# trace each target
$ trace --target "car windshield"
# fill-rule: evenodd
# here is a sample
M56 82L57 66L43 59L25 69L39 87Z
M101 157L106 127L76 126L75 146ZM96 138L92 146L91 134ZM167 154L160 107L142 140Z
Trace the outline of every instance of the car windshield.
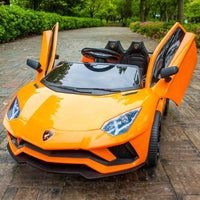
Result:
M67 63L67 62L59 65L48 74L42 81L46 86L56 91L63 92L84 93L101 94L124 91L128 90L132 90L140 88L141 79L140 72L137 66L131 65L118 64L104 63Z

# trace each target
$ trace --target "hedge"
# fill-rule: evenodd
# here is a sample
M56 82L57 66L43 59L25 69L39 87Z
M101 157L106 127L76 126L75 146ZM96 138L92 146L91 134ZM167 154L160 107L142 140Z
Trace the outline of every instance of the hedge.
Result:
M130 24L130 29L134 32L136 32L144 35L148 37L150 37L154 39L160 39L164 37L164 36L172 26L173 26L174 22L169 23L163 22L142 22L144 23L138 22L134 22ZM196 34L197 41L197 45L199 49L200 47L200 24L194 24L190 23L192 24L186 24L182 25L186 28L187 31L192 32Z
M16 39L16 38L28 36L34 34L41 34L44 30L51 29L56 22L59 22L59 30L65 30L81 28L102 26L103 22L99 19L83 18L63 16L53 13L49 13L38 11L29 10L25 10L17 6L0 6L0 43L12 41Z

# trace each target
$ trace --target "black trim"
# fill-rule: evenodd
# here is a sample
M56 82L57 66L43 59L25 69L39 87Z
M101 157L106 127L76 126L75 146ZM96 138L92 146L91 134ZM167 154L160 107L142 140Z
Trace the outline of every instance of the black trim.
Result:
M121 165L131 163L135 161L138 157L137 154L133 156L134 155L127 157L116 157L118 158L112 161L108 161L88 151L84 150L44 150L40 148L25 141L21 141L20 144L18 144L16 138L11 135L10 135L12 142L15 146L15 147L19 149L25 146L26 147L32 150L48 156L49 157L55 157L74 158L88 158L104 165L107 166ZM114 146L113 148L115 148Z
M79 91L78 92L79 87L78 89L77 87L77 91L73 91L73 87L71 90L69 86L69 90L57 87L58 86L53 86L50 84L44 79L40 82L43 84L43 85L49 89L59 93L70 94L86 95L95 96L103 96L112 94L117 93L130 92L134 90L138 90L141 89L141 85L134 86L130 88L125 88L119 89L117 88L112 91L106 91L106 89L101 91L100 89L98 90L96 90L92 88L84 91L85 90ZM120 90L118 91L113 91L115 90ZM76 90L75 88L74 90ZM125 96L124 94L123 96Z
M163 46L156 58L154 64L153 70L152 73L151 82L151 86L152 86L160 80L159 74L160 76L160 70L163 68L168 67L168 66L172 60L175 55L175 54L180 46L185 35L184 31L179 27L172 33L172 34L165 44ZM168 65L165 65L166 57L169 52L169 49L172 47L173 43L177 43L175 42L180 41L180 44L173 49L173 53L168 62Z
M88 179L95 179L107 177L112 176L129 173L134 171L140 168L146 164L144 163L136 167L129 169L113 173L106 174L102 174L84 165L68 165L64 164L48 163L32 157L27 155L23 153L17 156L14 155L8 144L7 146L8 150L10 154L13 158L15 160L19 163L22 164L28 164L31 166L47 172L53 173L68 174L75 174L80 175Z

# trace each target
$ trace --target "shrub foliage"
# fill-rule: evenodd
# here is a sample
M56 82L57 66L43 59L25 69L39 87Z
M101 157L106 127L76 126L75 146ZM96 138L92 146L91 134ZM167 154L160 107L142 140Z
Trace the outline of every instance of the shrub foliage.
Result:
M17 6L0 6L0 43L7 42L14 40L19 37L22 37L34 34L41 34L44 30L51 29L56 22L59 22L60 28L60 30L65 30L81 28L90 27L94 27L103 25L101 20L98 19L84 18L73 17L63 16L53 13L49 13L38 11L28 10L24 10L24 9Z
M166 33L167 33L174 23L170 22L171 23L161 22L143 22L145 23L138 22L134 22L130 24L130 27L133 32L136 32L145 35L154 39L159 39L163 38ZM197 41L197 45L199 49L200 47L200 24L184 24L183 26L185 27L187 31L192 32L196 34Z

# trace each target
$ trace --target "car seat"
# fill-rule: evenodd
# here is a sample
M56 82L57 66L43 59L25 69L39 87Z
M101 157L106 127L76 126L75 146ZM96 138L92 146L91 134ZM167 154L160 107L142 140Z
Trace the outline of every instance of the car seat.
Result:
M106 46L105 48L108 49L118 52L121 56L122 54L122 59L120 62L120 63L125 64L135 65L139 67L141 70L143 75L145 75L147 71L149 60L149 55L147 50L143 42L142 41L140 42L133 41L128 49L126 50L123 48L120 41L109 41Z
M145 75L147 71L149 60L150 60L148 52L143 42L142 41L140 42L133 41L130 46L127 50L123 59L122 62L123 63L134 65L136 65L140 68L142 69L143 75Z
M125 51L123 47L122 46L120 41L108 41L107 45L106 45L105 49L107 49L115 51L121 55L123 58L125 54Z

